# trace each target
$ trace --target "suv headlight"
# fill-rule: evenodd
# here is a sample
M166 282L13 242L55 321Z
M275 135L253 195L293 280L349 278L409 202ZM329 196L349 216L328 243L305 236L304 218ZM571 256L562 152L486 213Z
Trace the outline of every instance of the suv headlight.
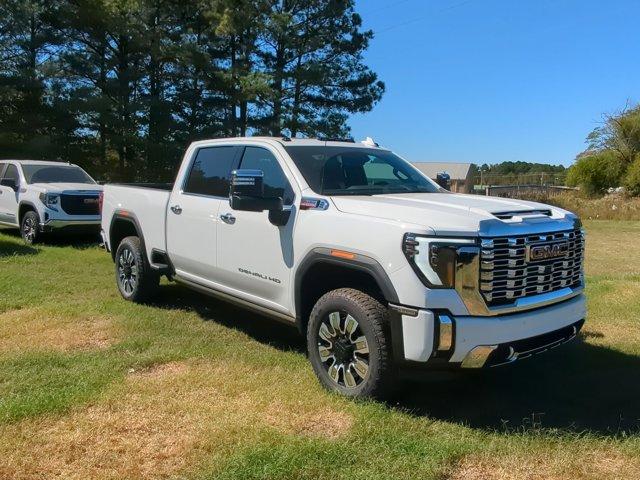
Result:
M60 194L40 193L39 198L44 205L49 208L53 210L57 210L60 202Z
M472 245L476 243L475 239L463 238L448 238L429 236L408 233L404 235L403 248L405 255L416 273L426 286L433 288L455 288L455 279L457 248L464 245Z

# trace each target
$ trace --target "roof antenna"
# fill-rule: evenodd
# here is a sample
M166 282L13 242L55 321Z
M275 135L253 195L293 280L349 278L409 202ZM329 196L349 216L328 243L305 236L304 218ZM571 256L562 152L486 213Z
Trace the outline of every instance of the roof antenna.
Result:
M367 146L372 147L379 147L379 144L375 142L372 138L372 137L367 136L366 139L361 141L361 143Z

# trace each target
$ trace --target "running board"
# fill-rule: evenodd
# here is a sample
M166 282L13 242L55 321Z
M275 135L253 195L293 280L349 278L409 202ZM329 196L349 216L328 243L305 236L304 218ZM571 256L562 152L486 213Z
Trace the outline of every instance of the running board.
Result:
M214 297L241 307L249 309L289 325L295 325L296 321L295 317L290 316L239 298L235 296L228 294L180 277L175 277L174 280L178 283L204 294Z

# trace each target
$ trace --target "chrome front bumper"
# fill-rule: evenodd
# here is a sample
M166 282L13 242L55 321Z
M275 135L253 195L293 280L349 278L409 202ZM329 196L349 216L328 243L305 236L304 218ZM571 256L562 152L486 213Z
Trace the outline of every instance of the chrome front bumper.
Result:
M493 316L453 315L435 310L419 309L390 305L399 315L401 329L396 330L396 335L401 336L403 360L425 364L452 364L467 368L479 368L488 364L507 363L553 347L572 339L580 328L586 316L586 303L584 295L577 295L567 300L540 308L503 315Z
M58 219L51 219L47 221L40 224L41 230L52 230L75 226L82 227L82 226L89 227L93 226L98 227L101 223L101 218L99 217L96 219L70 220Z

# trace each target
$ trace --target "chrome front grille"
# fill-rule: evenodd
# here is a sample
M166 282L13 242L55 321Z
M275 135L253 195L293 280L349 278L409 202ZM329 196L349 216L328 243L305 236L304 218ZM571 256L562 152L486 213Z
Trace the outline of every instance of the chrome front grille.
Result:
M488 306L498 306L510 304L520 298L557 291L566 288L574 288L583 285L584 238L580 229L566 231L522 236L481 238L479 290Z

